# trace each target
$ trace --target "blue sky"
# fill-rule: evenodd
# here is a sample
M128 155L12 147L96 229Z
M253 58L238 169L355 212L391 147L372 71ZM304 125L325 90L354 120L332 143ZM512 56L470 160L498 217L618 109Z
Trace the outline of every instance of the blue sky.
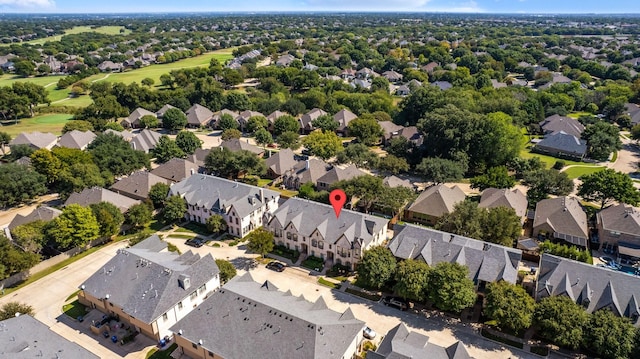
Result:
M212 0L114 0L106 1L84 0L0 0L0 12L44 12L73 13L118 12L149 12L200 11L204 12L217 11L384 11L468 12L512 13L640 13L640 1L634 0L459 0L244 0L234 1Z

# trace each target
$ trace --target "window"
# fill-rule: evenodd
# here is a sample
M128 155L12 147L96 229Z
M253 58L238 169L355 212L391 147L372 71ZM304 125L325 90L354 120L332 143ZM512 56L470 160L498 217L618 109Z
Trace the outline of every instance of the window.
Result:
M287 232L287 239L291 239L292 236L290 232Z
M239 222L237 217L236 216L235 221L236 225L239 225Z
M167 313L164 313L163 316L162 315L164 321L168 320L168 316Z
M318 241L316 239L312 239L312 247L318 247Z
M195 349L197 349L198 348L196 343L192 343L192 347Z
M214 355L214 353L210 351L209 350L208 355L211 357L215 356Z
M293 234L292 237L293 241L298 241L298 236L297 234Z
M190 298L191 300L195 300L193 299L197 298L197 291L193 291L195 292L191 293Z
M323 249L324 247L324 243L323 241L319 241L318 243L318 247L319 249Z
M282 230L280 229L275 229L275 236L278 237L282 237Z
M109 302L109 304L112 308L113 307L113 303Z
M178 304L178 309L182 310L181 309L183 308L183 304L184 303L180 302Z
M204 284L198 289L198 293L201 294L206 291L206 284Z

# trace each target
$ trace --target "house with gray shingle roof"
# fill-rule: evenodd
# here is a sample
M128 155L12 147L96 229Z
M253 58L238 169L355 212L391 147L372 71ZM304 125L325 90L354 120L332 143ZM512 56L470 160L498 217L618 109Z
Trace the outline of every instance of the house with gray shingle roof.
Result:
M84 150L85 150L90 143L95 139L96 135L91 131L86 131L84 132L76 130L71 131L66 133L61 136L56 146Z
M157 340L171 334L169 328L192 311L220 287L219 269L210 253L203 257L190 251L180 254L167 250L167 243L161 240L156 234L131 247L118 250L116 255L84 282L78 295L79 302L104 313L117 315L120 321L128 324L147 336Z
M533 237L540 237L561 239L578 246L587 247L588 235L588 228L587 217L578 199L574 197L560 197L556 198L546 199L537 203L533 225Z
M355 119L359 117L347 109L342 109L333 116L334 120L338 122L339 125L336 131L340 133L346 133L347 131L347 127L350 122Z
M199 171L199 166L194 163L189 161L185 159L177 158L172 158L172 159L160 165L156 168L151 171L151 173L157 176L172 182L172 183L179 182L191 176Z
M453 86L450 82L446 81L436 81L430 84L433 86L434 86L438 87L441 90L447 90L453 87Z
M162 135L159 133L148 129L144 129L136 135L130 142L132 149L142 151L148 153L156 147Z
M617 271L543 253L541 257L535 291L535 299L540 300L546 297L563 295L584 307L587 312L591 313L603 309L611 310L616 315L629 318L636 327L640 325L639 319L640 315L640 277Z
M137 136L130 131L126 130L120 131L117 131L112 129L108 129L104 131L105 135L107 133L111 133L116 135L122 138L126 141L128 142L132 141L135 136Z
M434 266L442 262L457 263L468 267L469 271L468 277L482 290L484 284L503 280L515 284L517 280L518 267L523 253L520 250L428 228L414 225L405 225L394 228L396 234L388 245L388 247L396 258L423 260L430 266Z
M461 340L447 347L443 347L429 342L429 337L419 333L410 330L404 323L400 323L389 331L383 339L375 352L369 351L366 356L369 359L398 359L421 358L454 359L472 359Z
M302 116L299 120L300 125L300 129L302 133L309 133L315 129L312 124L314 120L321 116L328 115L324 110L318 108L314 108Z
M405 214L407 220L433 225L437 222L437 220L445 214L453 212L455 205L465 200L466 197L463 191L457 186L449 187L443 184L432 186L423 191L414 202L410 205Z
M246 110L239 113L237 118L241 131L245 131L244 130L248 121L251 117L266 117L261 113L256 111Z
M197 128L209 125L209 123L213 117L214 113L207 108L199 104L195 104L186 111L187 121L187 126Z
M488 208L505 207L514 209L515 212L521 219L523 223L526 218L528 205L528 201L525 194L518 189L507 189L487 188L482 193L478 207L483 208Z
M560 158L568 158L572 160L581 161L585 156L587 152L587 142L573 135L565 133L563 130L546 135L545 138L535 144L533 151Z
M285 292L280 290L270 281L256 282L249 272L243 276L234 278L213 294L197 308L171 328L181 352L194 359L225 358L332 359L354 358L363 339L362 333L365 325L363 321L356 319L350 307L341 313L330 309L322 296L314 303L293 295L290 290Z
M160 123L161 123L162 118L163 118L165 113L170 109L175 109L177 108L171 105L167 104L165 105L155 113L156 117L158 118Z
M2 331L0 338L1 355L6 358L18 359L45 358L70 358L99 359L99 357L78 344L67 339L52 330L46 325L33 317L25 314L10 318L0 322L0 327Z
M143 171L138 171L126 177L121 179L112 186L111 190L115 192L137 200L144 200L148 198L151 187L158 183L170 184L170 181L147 171L141 170Z
M188 178L171 186L169 195L178 195L185 199L187 206L187 212L184 216L189 220L200 223L206 223L206 219L215 214L222 216L226 221L228 228L228 233L237 237L244 237L253 230L263 225L264 216L276 210L280 196L279 192L261 188L213 176L201 174L194 174Z
M57 136L51 133L44 133L35 131L33 132L25 132L21 133L9 142L9 146L22 145L27 145L37 150L42 148L51 149L54 147L58 139Z
M268 178L275 179L281 178L287 171L293 169L299 162L294 157L294 152L290 149L285 149L271 155L265 162L267 169L267 173L266 175Z
M212 149L207 149L197 148L194 153L186 156L186 160L187 160L194 163L200 167L204 167L205 166L205 162L206 156L210 153Z
M393 70L389 70L391 71L386 71L382 73L382 76L386 78L388 81L393 83L402 81L403 77L403 75Z
M238 122L238 126L240 126L240 122L238 120L239 116L239 113L226 109L222 109L222 110L215 113L211 116L211 120L209 121L208 125L213 128L219 129L219 123L222 116L226 114L227 115L231 116L237 122Z
M132 199L128 197L100 187L94 187L90 188L86 188L81 193L73 192L65 202L63 206L67 206L71 204L77 204L86 207L92 204L96 204L104 201L114 205L123 213L127 212L131 206L141 203L140 201Z
M248 139L243 140L234 138L235 139L231 139L222 142L220 146L228 149L233 152L244 150L248 151L258 156L258 157L262 157L265 150L250 143Z
M625 105L625 109L626 113L631 119L631 123L634 125L640 124L640 108L637 104L631 103L626 103Z
M542 121L539 124L542 130L545 135L562 131L566 134L570 134L580 139L581 135L585 128L578 120L568 117L555 114L546 118Z
M291 169L286 171L283 177L283 184L286 188L298 190L302 185L308 183L316 184L318 179L328 172L331 167L330 165L319 159L311 158L305 161L300 161Z
M383 179L383 184L388 187L392 188L399 187L404 187L413 190L415 190L415 186L408 180L402 179L396 176L392 175L388 176Z
M277 110L266 116L266 118L269 124L269 129L272 129L272 127L276 119L285 115L289 115L287 113Z
M156 113L154 113L143 108L139 107L131 113L127 118L122 121L122 125L126 128L138 128L143 127L141 122L141 118L145 116L150 116L157 117Z
M387 239L387 219L357 212L343 209L337 219L333 208L329 205L298 198L290 198L278 208L265 226L274 233L275 244L283 245L289 248L298 250L303 256L312 255L326 260L327 268L337 263L352 268L362 257L363 252L373 246L380 245Z
M11 230L18 226L30 223L39 220L46 221L50 221L54 219L59 216L62 212L60 210L47 206L39 206L27 215L23 215L19 213L15 216L8 226L9 229Z
M604 209L597 213L596 217L598 234L600 243L607 243L618 246L618 251L620 255L631 257L635 259L640 259L640 209L623 204L618 204Z
M327 190L335 183L339 181L348 180L354 179L354 178L368 174L360 170L354 165L349 165L348 167L342 168L335 166L319 178L317 180L316 185L319 190Z

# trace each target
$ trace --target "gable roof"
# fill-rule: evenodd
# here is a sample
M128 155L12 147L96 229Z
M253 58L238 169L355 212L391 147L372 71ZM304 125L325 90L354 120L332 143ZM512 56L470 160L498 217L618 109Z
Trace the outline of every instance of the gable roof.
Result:
M554 237L562 239L577 245L586 246L588 238L588 227L586 214L577 198L573 197L559 197L557 198L546 199L537 203L533 225L534 232L538 226L547 225L554 230Z
M154 113L143 108L139 107L138 107L125 119L122 122L130 127L132 127L140 125L140 120L143 116L147 116L147 115L155 117L157 117L158 116Z
M218 212L226 213L229 208L233 207L240 218L244 217L255 211L256 209L266 204L261 202L263 198L265 202L275 198L279 198L279 192L261 188L213 176L201 174L195 174L180 182L173 185L170 190L170 195L181 195L189 205L206 208Z
M158 110L155 114L158 118L162 118L166 112L167 111L170 109L175 109L177 108L169 104L165 104L162 108Z
M311 158L305 161L299 161L292 169L285 171L285 177L288 178L297 180L301 185L309 182L316 184L318 179L322 177L328 171L329 165L325 162L319 159L315 158Z
M246 150L253 153L257 155L264 153L264 150L248 142L247 138L245 142L240 139L235 138L231 139L222 142L220 146L228 149L233 152L242 150Z
M539 123L544 133L551 133L563 131L564 133L572 135L580 139L582 133L585 128L580 122L572 118L555 114L548 117Z
M187 155L186 156L186 160L192 162L201 167L204 167L205 163L206 156L210 153L212 149L207 149L197 148L194 152L193 154Z
M186 111L187 121L188 124L194 126L201 126L206 125L211 119L213 117L214 113L207 108L199 104L195 104Z
M283 228L294 221L298 234L308 237L315 231L319 231L324 240L332 244L336 243L342 238L346 239L353 248L363 248L373 241L376 234L388 224L387 219L344 209L340 212L340 217L336 219L334 209L329 205L293 197L287 200L274 212L269 224L276 220Z
M551 296L564 295L570 298L575 302L584 306L589 314L605 307L611 310L617 315L631 317L635 326L639 325L637 314L640 314L640 277L617 271L543 253L540 262L538 278L536 285L536 300Z
M344 131L350 122L355 119L359 117L347 109L342 109L333 116L334 120L336 120L339 124L337 131Z
M382 341L377 349L374 353L367 353L367 358L380 359L402 359L419 358L442 359L472 359L463 344L459 341L448 347L443 347L429 342L429 337L419 333L410 330L404 323L400 323L389 331Z
M430 266L434 266L442 262L455 262L468 267L469 271L468 277L476 283L480 281L493 282L503 280L516 284L518 267L522 254L520 250L428 228L412 225L405 225L404 227L396 226L395 235L388 247L396 257L404 259L422 259Z
M293 151L290 149L285 149L271 155L268 159L264 160L268 169L269 169L278 176L283 175L286 171L291 169L300 162L295 160Z
M126 141L131 141L136 135L131 132L132 131L125 130L121 131L117 131L112 129L108 129L104 131L105 135L107 133L111 133L123 138Z
M133 149L142 151L146 153L155 148L159 141L162 135L159 133L148 129L144 129L136 135L130 142Z
M123 213L127 211L132 206L141 202L122 195L104 188L98 187L94 187L90 188L86 188L81 193L73 192L65 202L63 206L67 206L71 204L77 204L86 207L92 204L96 204L102 202L108 202L114 205Z
M272 124L274 123L276 119L285 115L289 115L287 113L286 113L278 110L274 111L266 117L267 121Z
M178 158L172 158L172 159L162 164L150 172L153 174L164 179L175 182L179 182L185 179L198 172L199 167L194 163L184 159Z
M587 151L587 142L571 134L567 134L564 130L546 135L541 141L536 144L535 146L548 151L550 150L581 157L585 155Z
M385 139L388 139L392 137L392 135L399 133L404 127L396 124L390 121L379 121L378 123L381 127L383 131Z
M314 108L308 112L303 115L302 116L299 120L300 124L300 127L306 130L313 130L314 128L311 122L321 116L327 115L327 113L323 110L318 108Z
M488 188L482 193L480 201L478 206L482 208L491 208L500 207L500 206L514 209L516 213L519 217L524 217L527 213L528 202L525 194L518 189L506 189Z
M18 213L13 219L8 226L10 230L18 226L33 222L38 220L49 221L54 219L60 215L62 211L51 207L45 206L40 206L35 208L30 214L24 215Z
M393 175L389 176L388 176L383 179L383 184L391 188L398 187L405 187L413 190L416 188L415 187L409 180L405 180Z
M360 176L367 175L366 173L360 170L354 165L350 165L343 169L339 167L335 166L319 178L318 177L317 183L325 183L329 185L339 181L346 180L350 180Z
M9 142L9 146L20 145L24 144L36 149L49 148L53 146L57 140L57 136L51 133L44 133L36 131L32 132L25 132L21 133Z
M57 358L62 352L65 358L77 358L96 359L100 358L81 346L63 337L52 330L48 326L29 315L21 315L19 316L10 318L0 322L0 328L2 332L0 335L0 355L7 358L18 359L29 359L37 357L48 358Z
M268 281L259 283L248 273L242 276L234 278L171 328L174 333L180 332L182 337L194 343L202 342L202 348L224 358L265 358L269 357L285 359L301 358L318 359L341 359L350 350L350 346L361 333L365 323L355 318L349 308L343 313L336 312L328 308L322 296L314 303L308 301L303 297L295 297L290 291L284 292Z
M91 131L86 131L84 132L76 130L71 131L66 133L61 136L57 144L59 147L63 147L83 150L95 139L96 135Z
M617 205L611 206L604 209L597 213L597 220L604 230L627 234L636 237L640 237L640 209L623 204L619 204Z
M449 187L443 184L432 186L423 191L407 210L436 217L439 217L454 210L454 206L458 203L464 201L466 197L463 191L457 186Z
M84 291L97 298L104 298L108 295L109 301L122 308L124 312L146 323L151 323L203 285L220 273L213 257L209 254L203 257L190 251L181 255L166 250L167 243L162 241L156 234L129 248L120 249L113 258L84 282ZM206 288L209 292L215 288ZM188 284L184 279L188 278Z
M160 183L169 184L169 181L154 174L147 171L141 170L121 179L112 186L111 189L116 192L130 197L139 198L147 198L149 195L149 191L154 184Z

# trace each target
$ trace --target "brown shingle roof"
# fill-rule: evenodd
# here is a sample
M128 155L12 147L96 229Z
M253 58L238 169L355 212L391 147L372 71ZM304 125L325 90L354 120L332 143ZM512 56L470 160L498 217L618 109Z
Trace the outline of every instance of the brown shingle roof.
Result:
M449 187L442 184L433 186L425 190L420 195L409 208L408 210L413 212L425 214L436 217L439 217L447 213L451 213L457 203L464 201L466 197L463 191L457 186Z

